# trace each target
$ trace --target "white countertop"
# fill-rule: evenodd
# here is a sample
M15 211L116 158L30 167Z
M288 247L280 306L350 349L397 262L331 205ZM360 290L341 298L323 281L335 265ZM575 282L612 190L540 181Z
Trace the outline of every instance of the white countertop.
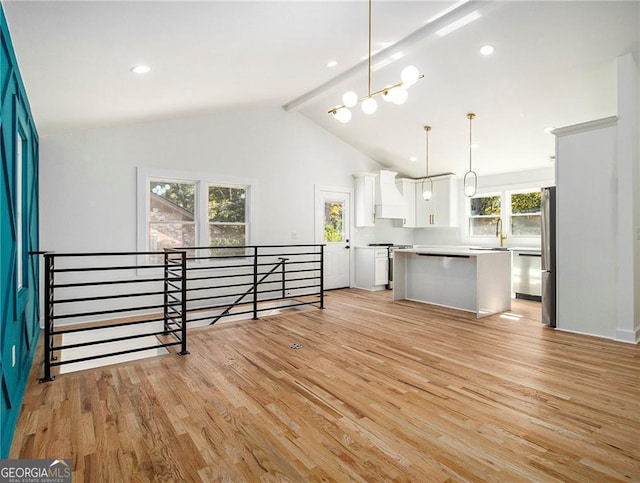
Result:
M429 254L447 256L445 255L462 256L471 256L475 257L480 256L489 256L502 253L509 253L509 250L496 250L481 248L474 248L459 246L453 246L449 247L441 246L436 247L420 247L408 249L396 249L393 254L404 253Z

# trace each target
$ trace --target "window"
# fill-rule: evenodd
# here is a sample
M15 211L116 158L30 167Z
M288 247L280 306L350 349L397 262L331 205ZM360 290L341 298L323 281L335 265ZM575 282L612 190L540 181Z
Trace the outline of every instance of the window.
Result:
M151 179L148 186L149 191L149 229L148 233L149 249L153 251L159 251L169 247L196 246L196 218L195 214L196 198L196 183L172 182Z
M541 220L540 216L541 196L541 191L529 191L531 192L512 193L510 197L511 214L510 233L513 236L540 236L541 232Z
M484 195L474 197L469 200L470 206L469 222L468 231L470 236L486 236L491 235L495 236L496 224L501 215L501 195Z
M344 238L344 231L343 227L344 219L344 202L340 201L326 201L324 208L324 242L341 242Z
M496 225L499 219L502 219L504 233L510 237L529 238L539 238L541 231L540 225L541 221L540 209L541 203L541 193L539 189L530 189L525 190L507 191L478 195L468 200L468 236L475 237L496 236Z
M208 217L209 225L208 246L243 246L247 244L246 201L246 195L247 191L246 187L240 187L213 185L208 185Z
M139 197L138 210L140 222L138 226L138 250L143 251L160 251L166 248L224 246L243 246L248 244L249 222L248 211L249 185L217 183L204 176L196 176L181 172L143 168L138 168L138 189ZM220 253L231 254L227 249ZM153 262L161 261L154 258Z

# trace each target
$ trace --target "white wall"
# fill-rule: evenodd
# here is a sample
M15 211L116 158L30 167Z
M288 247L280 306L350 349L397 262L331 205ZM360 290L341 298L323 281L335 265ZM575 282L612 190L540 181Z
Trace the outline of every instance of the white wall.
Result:
M636 53L636 58L630 53L617 58L618 96L618 113L616 155L618 208L617 213L618 223L617 227L618 257L617 263L621 268L618 272L618 317L616 338L630 342L640 341L640 168L639 164L640 138L640 77Z
M136 166L143 166L196 172L250 180L252 187L251 244L314 243L314 184L353 190L352 173L380 169L378 165L359 152L298 114L275 108L221 114L70 132L41 138L40 158L41 246L44 250L69 251L130 251L136 249ZM291 232L297 232L297 240L291 240Z
M556 261L557 325L558 329L615 339L619 307L617 295L619 289L617 281L618 267L618 247L617 238L618 216L616 153L616 122L615 117L556 130L558 163L557 176L557 256Z

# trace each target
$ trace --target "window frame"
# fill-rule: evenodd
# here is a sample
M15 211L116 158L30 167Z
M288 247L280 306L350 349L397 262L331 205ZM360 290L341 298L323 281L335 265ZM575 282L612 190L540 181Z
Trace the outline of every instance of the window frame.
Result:
M540 188L536 189L522 189L512 190L506 191L506 197L508 201L508 209L509 215L507 220L503 220L503 226L507 226L508 230L507 235L512 238L519 240L526 239L539 239L540 235L536 236L518 235L514 235L512 232L512 217L526 216L536 214L540 217L541 215L541 210L536 213L518 214L514 214L512 211L512 196L515 194L523 194L527 193L540 192ZM506 222L509 225L505 225Z
M492 197L497 196L500 200L500 213L497 217L503 219L503 225L504 223L504 197L502 192L496 191L486 191L488 192L476 193L474 196L466 198L466 214L465 216L466 236L473 239L488 239L495 238L495 235L473 235L470 233L471 229L471 219L490 218L495 218L496 215L471 215L471 200L475 198Z
M231 178L211 173L193 172L188 172L176 170L139 166L137 170L137 251L142 252L150 251L149 227L150 219L150 207L149 184L151 180L163 181L177 183L195 183L194 216L196 246L208 246L209 238L208 199L209 186L228 186L245 189L246 194L245 203L245 228L246 246L251 244L252 220L252 196L253 186L249 179ZM142 256L138 258L138 264L149 264L149 257ZM226 260L225 265L231 264Z
M531 236L513 235L511 232L511 220L512 216L511 199L511 195L539 191L541 188L550 184L549 182L538 185L522 184L507 186L488 187L487 189L479 190L474 197L495 196L500 196L501 210L501 216L503 229L503 233L507 235L507 243L511 240L524 246L535 245L540 245L540 236ZM495 235L470 235L470 229L471 205L470 198L464 197L465 201L464 216L464 222L465 230L462 235L468 243L487 242L496 238ZM509 244L513 246L514 242Z
M210 231L210 227L213 225L228 226L244 226L244 233L246 242L245 245L249 245L249 222L247 221L249 209L250 186L230 183L222 183L206 182L206 205L207 211L205 215L206 221L206 228L203 228L205 232L202 237L209 241ZM208 205L209 201L209 191L210 187L221 187L237 189L244 189L245 193L245 223L231 222L216 222L209 219Z

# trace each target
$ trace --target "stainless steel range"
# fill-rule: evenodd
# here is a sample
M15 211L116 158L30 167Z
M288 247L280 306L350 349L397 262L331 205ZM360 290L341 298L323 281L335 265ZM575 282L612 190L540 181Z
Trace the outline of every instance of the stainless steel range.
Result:
M399 249L413 248L413 245L396 245L392 243L370 243L369 246L374 246L387 247L388 251L388 282L386 286L387 289L393 289L393 254L394 250Z

